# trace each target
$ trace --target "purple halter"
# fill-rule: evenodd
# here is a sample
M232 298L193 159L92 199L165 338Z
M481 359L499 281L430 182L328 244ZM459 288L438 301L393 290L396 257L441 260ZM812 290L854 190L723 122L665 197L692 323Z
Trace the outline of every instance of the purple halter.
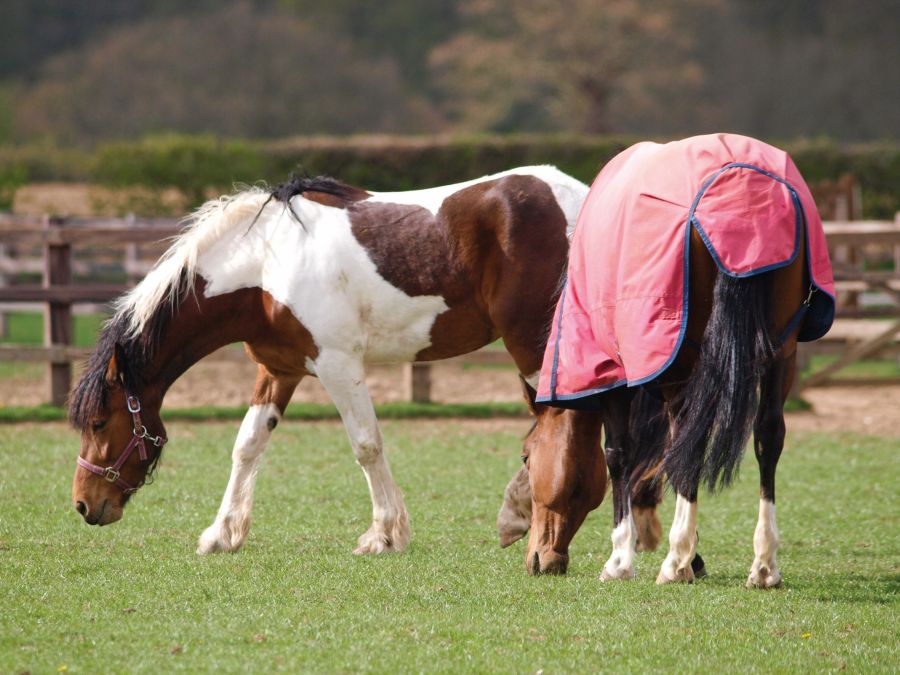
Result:
M148 457L145 440L160 448L168 441L162 436L152 436L143 424L140 416L141 406L139 399L135 396L126 393L126 400L128 411L132 414L133 422L133 436L117 461L110 467L101 467L90 463L81 457L77 457L77 464L92 473L99 476L116 485L126 494L135 493L143 484L143 480L139 485L132 487L120 477L120 470L136 447L141 460L146 461Z

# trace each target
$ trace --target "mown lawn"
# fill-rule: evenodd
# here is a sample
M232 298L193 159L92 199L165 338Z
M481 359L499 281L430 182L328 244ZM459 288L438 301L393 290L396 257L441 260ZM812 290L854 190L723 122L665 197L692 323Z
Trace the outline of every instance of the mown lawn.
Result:
M170 443L156 483L139 492L123 521L109 528L88 528L68 503L77 442L75 434L60 424L0 425L0 672L265 671L486 672L809 671L896 672L900 657L898 628L900 440L895 439L804 434L791 436L779 472L779 518L783 542L780 558L786 588L767 592L744 590L757 505L755 461L748 459L737 487L716 498L701 497L701 548L712 576L692 586L658 588L653 584L663 552L641 555L636 581L607 586L596 579L608 552L609 500L591 516L574 543L568 577L528 578L524 572L522 543L501 551L495 543L493 522L506 479L517 468L520 440L528 421L388 421L383 424L393 468L411 511L415 537L407 554L375 558L353 556L350 549L369 521L369 501L363 477L353 461L342 429L336 422L285 422L278 430L259 479L254 529L240 554L199 557L194 552L197 535L211 522L227 479L235 423L170 423ZM672 499L667 500L663 518L668 527Z

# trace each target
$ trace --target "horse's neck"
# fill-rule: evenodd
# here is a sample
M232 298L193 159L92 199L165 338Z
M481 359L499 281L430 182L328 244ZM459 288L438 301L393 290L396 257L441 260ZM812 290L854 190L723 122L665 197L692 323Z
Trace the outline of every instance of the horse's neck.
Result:
M148 380L156 385L162 394L185 372L198 361L218 349L232 343L251 340L262 327L259 315L260 305L258 289L243 289L209 298L204 295L205 282L198 277L194 292L186 295L180 302L161 339L148 374Z

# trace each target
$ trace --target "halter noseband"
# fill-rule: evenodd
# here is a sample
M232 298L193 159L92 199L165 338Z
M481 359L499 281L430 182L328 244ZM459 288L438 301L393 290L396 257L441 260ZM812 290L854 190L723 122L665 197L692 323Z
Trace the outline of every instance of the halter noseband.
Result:
M138 449L139 458L145 462L148 458L145 439L159 449L168 441L164 436L152 436L143 424L140 416L141 406L139 399L135 396L126 393L126 405L133 418L133 435L122 454L112 466L106 468L92 464L79 456L76 464L92 473L101 477L119 487L126 494L134 493L143 485L143 481L138 485L133 487L120 478L120 470L134 450Z

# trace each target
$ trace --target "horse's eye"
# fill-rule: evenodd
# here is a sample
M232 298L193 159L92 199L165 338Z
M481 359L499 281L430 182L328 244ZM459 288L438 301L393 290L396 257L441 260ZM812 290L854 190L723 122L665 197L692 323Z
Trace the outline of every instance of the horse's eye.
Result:
M100 421L95 421L91 423L91 427L94 432L96 432L104 428L107 424L107 420L98 420Z

